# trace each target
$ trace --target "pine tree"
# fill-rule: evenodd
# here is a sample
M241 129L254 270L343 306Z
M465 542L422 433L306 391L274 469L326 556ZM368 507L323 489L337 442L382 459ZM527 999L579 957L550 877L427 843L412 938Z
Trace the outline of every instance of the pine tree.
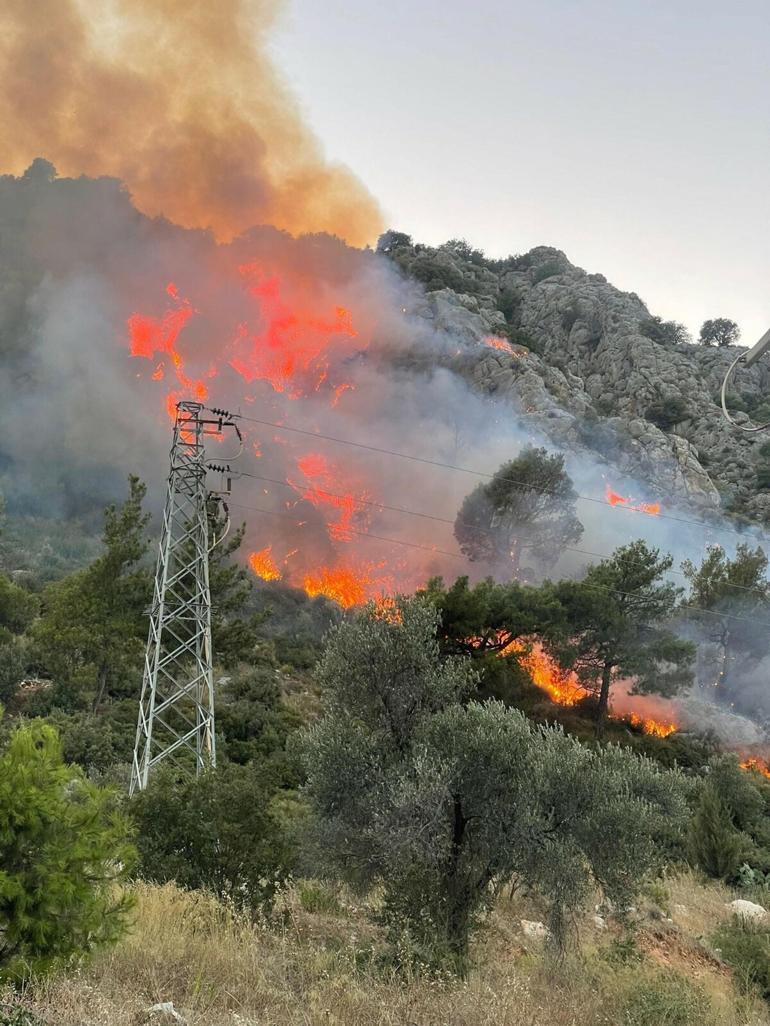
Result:
M734 878L745 855L745 845L741 834L735 829L729 810L714 787L707 783L703 789L698 807L692 821L690 831L690 846L692 858L699 867L711 877L728 880Z
M78 768L64 764L57 732L48 725L36 722L15 729L0 759L0 979L17 980L119 938L131 903L123 896L115 894L114 883L123 879L135 860L128 822L116 808L112 793L87 781Z

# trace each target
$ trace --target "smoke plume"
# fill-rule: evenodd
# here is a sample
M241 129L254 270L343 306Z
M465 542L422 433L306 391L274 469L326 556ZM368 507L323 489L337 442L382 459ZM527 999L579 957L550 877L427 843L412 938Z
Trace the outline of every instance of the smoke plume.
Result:
M348 169L325 160L319 142L304 122L299 107L267 55L267 37L283 5L279 0L118 0L96 4L85 0L7 0L0 8L0 170L18 174L42 154L64 175L117 176L127 185L137 209L187 227L212 228L219 239L231 239L252 225L269 224L295 232L330 232L358 245L373 241L381 227L377 203Z

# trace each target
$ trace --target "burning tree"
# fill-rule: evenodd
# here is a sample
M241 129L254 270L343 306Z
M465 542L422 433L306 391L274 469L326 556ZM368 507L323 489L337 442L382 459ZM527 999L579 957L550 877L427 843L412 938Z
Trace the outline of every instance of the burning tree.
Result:
M519 573L524 555L528 553L543 569L553 566L565 546L581 537L584 528L575 513L576 494L570 478L564 469L564 456L556 454L549 455L544 448L526 448L516 459L503 464L489 482L480 485L465 498L455 522L454 533L462 552L472 561L485 563L491 566L508 566L513 577Z
M478 683L470 659L442 658L437 638L438 613L424 598L398 599L398 615L386 614L373 604L333 629L317 674L328 696L326 716L305 733L301 749L308 780L306 794L313 808L316 849L326 868L362 888L382 886L385 916L395 940L410 942L419 960L464 966L469 937L491 897L493 882L502 883L516 875L539 890L549 902L554 938L563 943L570 916L598 886L616 903L627 905L648 871L660 868L673 830L681 832L686 818L686 780L622 749L592 750L555 728L534 726L521 713L498 702L465 702L464 697Z
M597 734L601 734L608 712L612 686L621 679L633 680L633 693L671 696L692 683L695 648L693 644L678 637L666 626L677 606L681 589L664 580L664 574L671 568L673 560L640 540L616 549L612 556L590 567L581 582L560 582L556 591L566 610L571 634L570 641L558 648L560 662L573 666L583 687L597 696L596 719Z

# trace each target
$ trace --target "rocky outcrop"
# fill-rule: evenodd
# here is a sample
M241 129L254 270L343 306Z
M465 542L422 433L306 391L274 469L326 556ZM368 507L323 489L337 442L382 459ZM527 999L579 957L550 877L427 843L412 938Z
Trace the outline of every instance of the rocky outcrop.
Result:
M489 262L463 244L449 244L436 250L404 243L389 253L407 274L420 273L428 292L413 313L429 321L434 331L462 345L452 356L452 366L482 392L514 403L524 417L532 418L556 445L588 450L612 462L620 470L648 484L650 491L694 505L735 512L763 521L770 519L770 493L757 490L757 449L769 436L743 434L726 424L719 405L719 390L726 370L739 351L735 347L712 349L696 345L664 343L648 336L651 314L637 294L621 292L599 274L589 274L571 264L563 253L545 246L508 261ZM751 370L739 369L733 392L755 409L770 392L770 373L762 361ZM511 344L496 348L490 338ZM749 422L746 412L735 418Z

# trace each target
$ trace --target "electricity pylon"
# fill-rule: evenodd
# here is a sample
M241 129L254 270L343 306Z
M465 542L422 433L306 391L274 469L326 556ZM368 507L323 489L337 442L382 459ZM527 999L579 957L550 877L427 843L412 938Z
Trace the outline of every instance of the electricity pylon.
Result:
M209 566L209 554L220 539L210 539L210 513L229 491L229 477L225 488L214 492L207 490L205 436L222 436L224 428L233 428L240 438L240 433L227 414L206 420L202 403L184 401L177 404L167 492L151 610L130 787L130 793L146 788L151 770L166 757L198 774L216 764Z

